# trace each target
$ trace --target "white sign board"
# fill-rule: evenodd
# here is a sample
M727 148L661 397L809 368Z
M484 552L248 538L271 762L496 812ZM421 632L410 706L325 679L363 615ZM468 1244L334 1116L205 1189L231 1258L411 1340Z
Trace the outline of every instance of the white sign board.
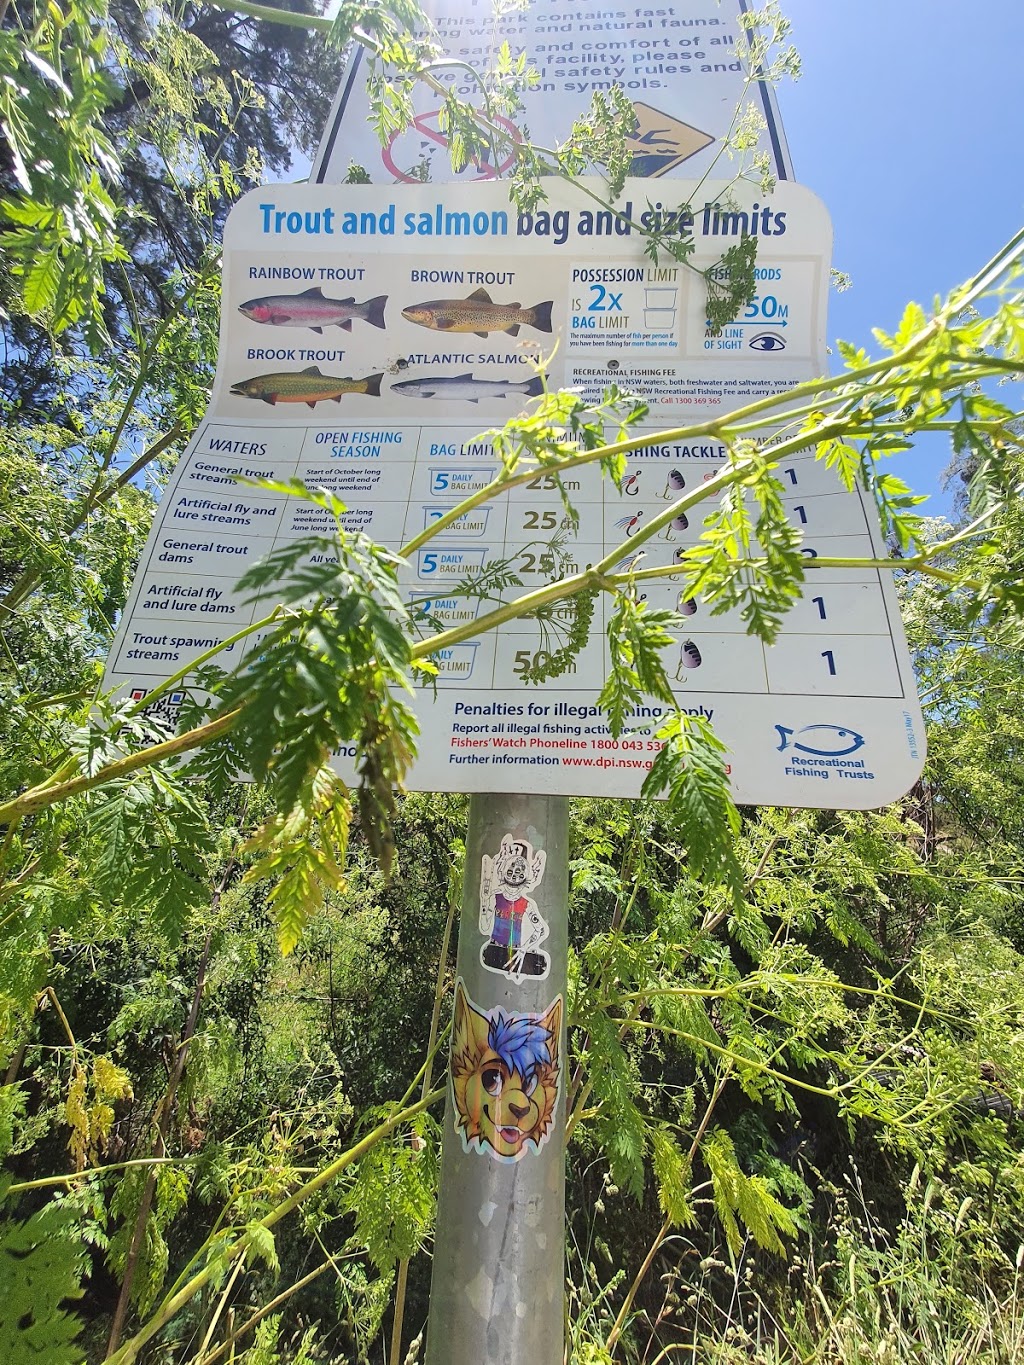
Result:
M506 38L514 55L524 52L540 78L535 86L522 92L522 124L543 147L565 142L575 120L589 110L594 95L618 86L633 103L637 114L631 141L635 177L683 176L694 181L710 172L726 178L737 168L727 159L717 162L738 110L753 105L765 122L760 141L778 179L794 178L773 92L765 82L748 82L746 57L749 39L738 23L739 16L758 7L749 0L684 0L668 5L603 4L561 0L527 0L522 9L510 8L495 27L491 0L422 0L449 58L482 71ZM447 142L438 122L442 98L423 86L415 96L415 123L382 146L368 119L365 50L354 45L310 177L319 184L343 181L352 163L361 166L374 182L407 183L452 181ZM468 103L479 104L479 86L467 70L440 67L436 77ZM502 151L495 159L474 161L457 177L478 182L508 173L514 154ZM516 141L521 135L513 122L499 120Z
M633 454L618 489L590 465L564 480L581 519L573 533L553 480L543 475L477 509L409 557L402 588L448 627L474 621L487 608L453 589L499 559L509 559L522 582L506 598L549 582L555 553L569 572L602 559L641 525L725 465L725 449L713 439L664 439L659 433L712 417L826 370L824 336L831 230L823 205L798 185L781 185L767 207L746 192L740 219L761 234L757 299L718 336L705 325L703 281L683 265L650 263L638 238L595 220L593 202L571 185L553 184L544 219L518 217L501 183L474 187L276 186L252 192L232 212L226 229L221 347L212 405L164 495L113 650L106 679L140 695L269 609L244 606L233 586L238 575L276 545L326 528L326 516L307 503L236 484L236 477L290 479L328 488L346 502L350 526L398 548L495 475L499 466L487 433L527 407L539 384L529 360L557 341L549 382L597 398L610 380L649 403L649 445ZM770 649L746 633L741 620L680 599L678 578L643 584L649 602L685 613L665 663L682 708L709 719L731 751L733 790L739 802L868 809L896 798L913 785L923 760L923 727L888 573L828 569L809 573L807 591ZM657 748L658 704L635 713L630 734L614 739L595 701L608 666L605 627L612 603L601 597L589 643L570 675L532 686L521 677L544 647L535 622L516 621L441 651L437 692L421 694L422 744L409 784L415 789L637 796ZM779 471L806 556L883 556L873 510L807 454ZM711 183L687 223L699 264L715 263L730 239ZM641 567L671 566L703 529L699 510L647 543ZM644 182L631 182L624 197L637 214L646 202ZM229 668L260 647L255 636L222 659Z

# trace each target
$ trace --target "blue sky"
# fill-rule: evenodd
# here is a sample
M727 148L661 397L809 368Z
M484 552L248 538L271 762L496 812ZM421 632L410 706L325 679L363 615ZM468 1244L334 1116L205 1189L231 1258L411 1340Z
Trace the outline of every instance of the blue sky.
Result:
M816 192L830 209L836 233L835 266L853 275L853 289L832 299L828 334L877 350L870 328L892 329L911 298L925 306L973 273L1024 223L1024 178L1021 149L1024 138L1024 0L982 0L971 6L960 0L783 0L782 8L794 23L793 39L803 58L804 75L778 92L782 114L798 180ZM939 475L948 455L947 443L938 441L907 457L899 472L919 491L935 495L925 511L947 510L950 498L939 491Z

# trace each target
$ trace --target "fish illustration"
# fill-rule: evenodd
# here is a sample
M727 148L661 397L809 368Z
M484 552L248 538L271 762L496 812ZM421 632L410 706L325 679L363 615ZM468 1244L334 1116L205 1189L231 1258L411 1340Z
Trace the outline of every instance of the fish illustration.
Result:
M231 385L231 395L249 397L273 405L279 403L305 403L312 409L318 401L340 401L342 395L350 393L379 397L382 374L375 374L362 379L325 375L315 364L301 371L279 372L256 376Z
M841 757L854 753L866 743L864 737L850 729L828 724L809 725L798 731L779 725L775 726L781 742L778 746L778 752L785 752L791 748L803 753L820 757Z
M470 373L455 377L426 377L402 381L391 386L392 393L415 398L436 398L477 403L482 400L504 399L518 395L534 398L544 392L543 380L538 376L520 383L509 380L489 380L477 379Z
M459 333L472 333L485 338L492 331L504 332L517 337L521 325L530 325L540 332L552 332L551 313L553 301L549 300L529 308L523 308L518 302L505 305L493 302L485 288L479 288L465 299L437 299L409 306L403 310L402 316L411 322L434 330Z
M346 299L332 299L324 296L320 287L314 287L296 295L280 295L260 297L239 305L238 311L251 321L272 326L306 327L321 335L325 327L336 326L351 333L353 319L360 319L377 328L385 328L384 310L389 296L377 296L357 305L354 296Z

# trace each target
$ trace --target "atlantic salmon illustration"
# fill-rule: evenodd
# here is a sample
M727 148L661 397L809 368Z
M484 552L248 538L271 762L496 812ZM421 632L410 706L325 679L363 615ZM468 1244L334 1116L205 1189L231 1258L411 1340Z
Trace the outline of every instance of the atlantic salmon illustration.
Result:
M485 339L490 332L503 332L513 336L518 336L520 326L527 325L546 333L552 332L551 313L553 301L549 300L529 308L523 308L519 303L501 304L493 302L485 288L480 288L464 299L437 299L409 306L403 310L402 316L411 322L434 330L459 333L473 333Z
M455 377L427 377L402 381L391 386L391 392L412 398L444 399L477 403L482 400L502 399L520 395L534 398L544 392L543 380L538 376L520 383L509 380L489 380L477 379L470 373Z
M317 366L313 365L301 371L279 372L256 376L231 385L231 393L236 396L243 396L259 400L271 405L279 403L304 403L314 409L317 402L330 400L339 401L343 395L351 393L379 397L382 374L375 374L362 379L324 375Z
M377 328L385 328L384 310L389 296L378 296L357 304L354 296L346 299L332 299L324 296L320 287L314 287L295 295L278 295L259 297L239 305L238 311L251 321L272 326L305 327L321 335L325 327L334 326L351 333L353 319L360 319Z

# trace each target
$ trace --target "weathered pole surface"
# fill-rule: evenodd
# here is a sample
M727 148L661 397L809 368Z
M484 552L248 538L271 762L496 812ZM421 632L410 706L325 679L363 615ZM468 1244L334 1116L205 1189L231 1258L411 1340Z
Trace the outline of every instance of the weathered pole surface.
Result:
M441 1179L427 1337L426 1365L563 1365L567 918L568 890L568 798L525 795L478 795L471 797L451 1053L451 1075L443 1133Z

